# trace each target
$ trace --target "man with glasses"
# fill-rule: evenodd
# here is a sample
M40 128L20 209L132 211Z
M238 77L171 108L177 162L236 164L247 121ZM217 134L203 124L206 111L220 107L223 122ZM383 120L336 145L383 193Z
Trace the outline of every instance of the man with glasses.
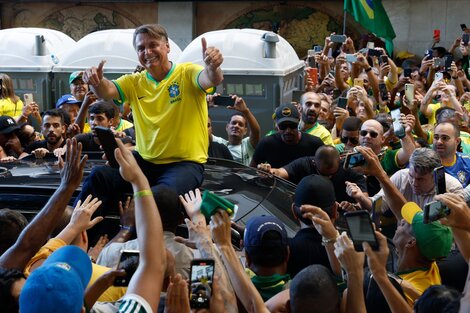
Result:
M437 125L434 131L433 148L439 156L446 172L452 176L458 179L464 188L470 183L470 157L462 153L456 151L461 140L459 127L454 124L448 122L444 122Z
M313 156L318 148L323 145L322 140L315 136L300 132L298 128L300 120L297 108L292 104L285 104L279 106L276 110L274 115L276 124L277 133L263 138L258 144L252 159L250 166L255 167L262 163L268 163L275 168L279 168L298 158L305 156Z

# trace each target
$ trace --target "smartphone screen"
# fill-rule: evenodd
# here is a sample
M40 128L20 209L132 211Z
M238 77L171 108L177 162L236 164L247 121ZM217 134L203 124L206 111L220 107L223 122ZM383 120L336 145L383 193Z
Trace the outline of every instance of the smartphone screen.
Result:
M139 250L122 250L120 260L117 269L125 269L126 275L122 277L116 277L114 282L114 286L128 286L131 279L137 268L139 264Z
M439 29L435 29L433 34L433 38L437 40L440 40L440 31Z
M339 97L338 99L337 106L341 108L346 109L347 105L347 101L349 100L345 97Z
M423 218L423 223L426 224L436 221L450 214L450 209L444 205L439 201L431 201L433 202L426 203L424 207Z
M344 168L352 168L360 166L365 165L366 161L364 157L361 153L357 152L353 152L346 155L345 163L344 164Z
M210 300L211 296L212 286L214 271L214 260L206 259L195 259L191 261L190 288L189 287L190 297L190 307L195 309L204 308L209 308Z
M406 134L405 131L404 126L401 124L400 119L400 109L396 109L391 111L391 116L393 121L394 133L399 139L404 138Z
M387 101L389 100L388 95L388 91L385 83L379 83L379 89L381 97L381 98L383 101Z
M375 47L375 46L374 42L367 42L367 48L370 49L374 49Z
M411 75L412 70L410 68L406 68L405 70L404 68L403 74L404 72L404 77L408 77L408 79Z
M469 42L470 36L470 34L469 33L465 33L462 35L462 39L463 45L467 46Z
M354 81L354 86L357 86L364 87L364 80L359 78L355 78Z
M331 41L337 43L342 43L346 41L346 36L344 35L331 35L330 38Z
M346 54L345 56L346 62L351 63L353 63L357 61L357 56L353 54Z
M388 56L386 55L380 55L380 58L379 59L381 64L388 64Z
M215 105L228 106L233 106L235 103L235 99L232 98L232 96L224 95L218 95L220 96L213 97L213 102Z
M405 95L410 103L411 104L413 102L414 98L414 84L405 84Z
M24 104L27 105L31 104L34 100L33 99L33 94L31 93L27 93L25 94L24 95Z
M434 169L434 179L436 194L442 194L446 193L446 187L445 172L445 168L442 166L441 166Z
M380 196L379 197L373 200L372 204L371 219L372 221L375 225L377 229L380 227L380 217L382 209L383 202L383 198L384 197Z
M115 148L118 148L113 132L109 128L99 126L95 126L93 130L96 134L103 149L110 166L114 168L119 168L119 165L114 155Z
M344 214L348 227L350 236L353 242L356 251L363 251L362 242L367 242L371 246L373 250L378 250L379 246L372 224L368 211L363 210L361 211L347 212Z
M315 85L315 87L318 83L318 69L316 68L309 68L311 69L307 69L308 74L310 78L312 81L313 85Z

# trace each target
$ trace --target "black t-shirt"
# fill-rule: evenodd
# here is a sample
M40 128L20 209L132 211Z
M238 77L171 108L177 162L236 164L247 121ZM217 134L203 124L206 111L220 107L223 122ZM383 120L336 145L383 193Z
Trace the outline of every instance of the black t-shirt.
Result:
M48 149L46 140L42 140L40 141L36 141L30 144L25 148L24 152L28 153L29 154L33 151L39 148L43 148ZM65 146L66 140L63 140L60 146L61 147ZM52 152L54 151L50 151L48 152Z
M77 142L82 143L82 151L101 151L100 149L100 145L96 144L93 138L94 138L93 133L85 133L83 134L79 134L75 136Z
M350 169L345 169L341 167L330 179L334 185L336 201L340 202L344 200L355 204L355 200L347 195L346 190L346 181L356 183L362 192L367 192L366 180L364 176ZM319 174L315 164L313 155L297 159L283 167L287 172L289 176L289 180L297 185L303 177L313 174Z
M223 144L211 141L209 143L208 155L209 157L220 158L224 159L233 160L232 154L230 152L227 146L223 145Z
M281 134L277 133L263 138L258 144L252 159L252 163L256 164L265 163L269 163L274 168L280 168L296 159L305 156L313 156L318 148L324 145L323 141L319 138L302 132L301 138L298 144L291 145L284 143L281 138Z
M326 250L322 243L322 237L313 227L300 229L290 242L290 255L287 268L287 271L291 278L293 279L296 274L306 267L313 264L321 264L331 270L331 268Z

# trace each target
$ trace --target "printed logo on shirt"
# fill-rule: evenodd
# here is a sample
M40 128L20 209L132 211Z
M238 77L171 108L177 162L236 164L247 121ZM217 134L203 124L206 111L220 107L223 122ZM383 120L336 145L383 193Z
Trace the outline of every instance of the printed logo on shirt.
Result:
M181 101L181 96L180 87L178 83L177 82L173 82L168 88L168 90L170 98L170 103L172 104L176 102Z
M463 171L459 171L457 173L458 179L463 185L466 181L466 173Z

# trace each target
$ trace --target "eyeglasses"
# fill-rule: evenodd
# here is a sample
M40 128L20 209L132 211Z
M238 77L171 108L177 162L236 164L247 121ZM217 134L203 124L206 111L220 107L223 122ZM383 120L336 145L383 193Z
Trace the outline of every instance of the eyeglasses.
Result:
M449 136L445 135L441 135L441 136L437 134L434 134L434 141L438 141L441 140L442 142L446 142L450 140L452 138Z
M361 129L360 134L362 137L366 137L367 135L368 134L369 134L371 138L376 138L379 134L377 132L373 131L362 130Z
M353 144L358 144L358 138L356 137L341 137L341 142L345 144L349 141Z
M293 130L297 130L298 126L298 124L294 123L283 123L278 125L279 130L285 131L283 130L286 130L288 128Z

